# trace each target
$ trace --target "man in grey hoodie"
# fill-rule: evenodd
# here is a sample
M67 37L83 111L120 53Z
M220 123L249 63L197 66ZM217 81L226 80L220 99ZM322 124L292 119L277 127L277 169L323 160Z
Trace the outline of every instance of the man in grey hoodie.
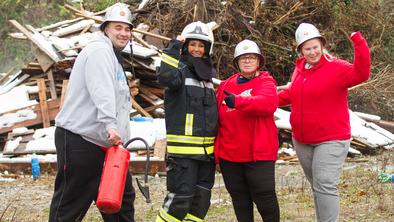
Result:
M81 51L76 60L71 74L64 104L56 119L55 143L56 147L58 170L55 183L55 189L50 208L49 222L68 221L82 221L92 202L96 200L103 166L106 148L129 140L129 133L130 93L125 73L122 66L120 53L129 43L133 26L131 22L132 16L126 4L116 3L107 10L104 22L100 25L101 33ZM115 214L106 214L101 212L104 221L134 221L134 209L135 191L132 185L131 175L128 171L121 210Z

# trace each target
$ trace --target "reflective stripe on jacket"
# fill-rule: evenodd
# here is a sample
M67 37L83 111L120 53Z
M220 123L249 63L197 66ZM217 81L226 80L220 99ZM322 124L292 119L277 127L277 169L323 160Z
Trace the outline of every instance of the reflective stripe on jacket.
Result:
M168 155L201 160L207 160L207 157L213 154L215 137L217 132L217 124L218 114L214 88L212 82L198 80L196 76L191 69L179 60L180 56L180 50L182 46L179 41L173 40L162 54L162 60L158 77L159 82L166 87L165 92L165 104L167 139L167 151Z

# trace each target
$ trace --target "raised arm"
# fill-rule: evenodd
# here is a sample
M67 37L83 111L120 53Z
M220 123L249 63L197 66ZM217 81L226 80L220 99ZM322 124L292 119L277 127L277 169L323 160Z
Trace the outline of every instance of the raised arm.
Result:
M369 79L370 73L370 51L366 39L362 36L360 32L352 33L351 37L354 47L354 59L353 64L348 64L346 71L343 76L344 78L344 82L346 87L351 87L359 84Z
M167 48L163 50L163 52L161 56L161 63L158 75L158 79L160 83L161 84L167 87L172 90L176 89L181 86L182 82L182 77L178 67L179 67L179 61L182 47L183 43L181 41L177 40L171 40L168 47Z

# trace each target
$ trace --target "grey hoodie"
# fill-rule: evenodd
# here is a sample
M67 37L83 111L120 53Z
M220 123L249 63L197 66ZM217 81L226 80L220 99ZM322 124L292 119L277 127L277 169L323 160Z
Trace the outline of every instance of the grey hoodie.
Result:
M56 126L61 127L81 136L85 139L97 145L107 147L112 146L107 142L108 134L107 130L110 128L116 129L119 133L124 143L129 139L129 117L131 105L130 100L130 93L122 67L116 58L111 40L101 33L81 51L76 60L71 73L63 107L55 119Z

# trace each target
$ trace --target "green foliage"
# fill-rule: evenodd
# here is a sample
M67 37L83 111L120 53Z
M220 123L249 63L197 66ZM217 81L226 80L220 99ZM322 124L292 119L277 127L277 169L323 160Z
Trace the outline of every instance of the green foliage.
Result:
M30 59L33 57L30 53L30 45L27 41L23 41L15 39L9 38L7 38L3 40L2 41L0 57L0 72L6 72L15 66L20 67L27 61L24 60Z
M17 66L21 66L26 60L31 59L31 49L29 41L19 40L8 37L8 33L17 32L19 31L9 24L8 20L13 19L24 25L29 24L35 27L40 27L60 21L71 17L71 13L69 11L65 11L63 7L65 0L40 1L30 0L2 0L0 3L0 59L0 72L6 72L12 67Z
M23 64L22 62L30 52L30 44L28 44L22 40L12 40L7 37L8 33L19 32L7 22L8 20L13 19L24 25L28 24L34 27L41 27L64 20L69 19L73 17L73 13L63 6L67 3L71 5L70 1L64 0L45 0L47 1L39 0L1 0L0 3L0 66L0 72L6 72L10 67ZM84 8L89 11L99 11L103 10L110 5L119 1L115 0L92 0L90 1L84 1ZM73 3L76 8L80 7L79 3ZM120 1L127 3L131 3L134 1Z

